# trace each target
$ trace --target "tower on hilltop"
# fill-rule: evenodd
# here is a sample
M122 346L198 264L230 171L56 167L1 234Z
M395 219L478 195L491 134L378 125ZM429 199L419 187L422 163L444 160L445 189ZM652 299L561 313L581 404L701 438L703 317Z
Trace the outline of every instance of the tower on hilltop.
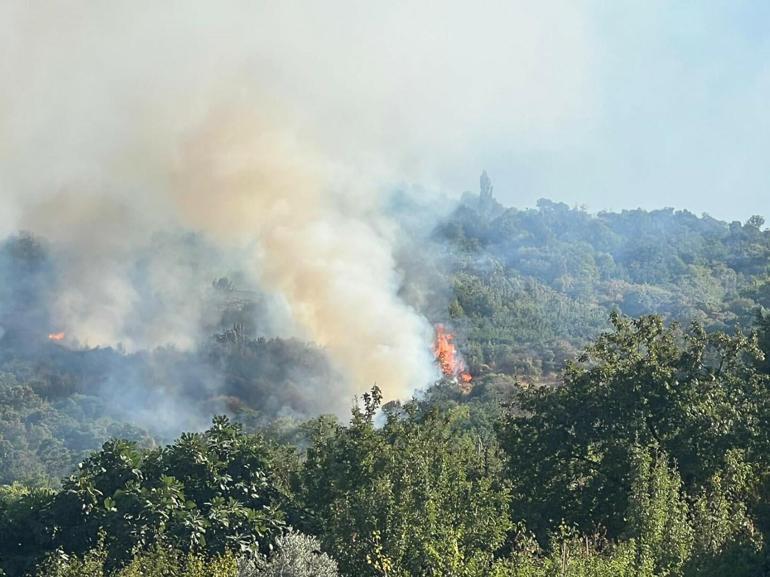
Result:
M487 173L486 170L483 170L480 177L480 199L483 204L492 200L493 198L493 187L492 182Z

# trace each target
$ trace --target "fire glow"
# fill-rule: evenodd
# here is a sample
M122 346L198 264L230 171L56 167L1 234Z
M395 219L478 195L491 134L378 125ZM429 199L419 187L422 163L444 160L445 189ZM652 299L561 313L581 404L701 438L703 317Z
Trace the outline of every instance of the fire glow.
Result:
M454 378L463 383L468 383L472 380L472 376L467 370L467 366L454 345L454 335L445 328L441 323L435 326L434 356L441 369L442 373L445 377Z
M58 342L63 340L65 337L65 333L63 332L58 332L54 333L49 333L48 335L48 339L52 341Z

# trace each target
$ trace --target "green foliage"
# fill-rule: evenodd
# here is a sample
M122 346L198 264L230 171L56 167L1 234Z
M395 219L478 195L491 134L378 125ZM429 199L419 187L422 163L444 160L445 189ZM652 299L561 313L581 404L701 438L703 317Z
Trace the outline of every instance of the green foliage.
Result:
M595 522L607 528L612 537L623 533L633 471L632 458L635 447L660 447L676 461L688 491L700 488L723 466L731 449L744 449L753 461L766 467L767 429L761 424L766 422L770 405L768 378L755 370L754 360L760 355L754 339L743 335L707 334L696 324L688 331L665 326L659 317L646 317L634 321L613 314L613 331L601 335L577 363L570 364L564 374L564 387L530 389L521 394L521 407L526 414L511 414L501 426L500 437L509 458L509 471L514 484L514 507L541 537L562 518L589 531Z
M600 336L565 372L563 386L524 388L505 412L495 405L499 387L511 388L487 375L468 396L444 381L418 400L381 406L382 396L376 387L364 395L347 426L325 416L302 426L304 452L246 433L222 416L204 433L187 433L166 447L145 450L129 440L110 440L56 490L13 485L0 489L0 564L9 577L33 574L43 577L167 577L179 575L228 577L313 576L601 577L605 576L680 577L731 575L745 577L767 574L769 376L760 371L761 352L754 336L707 333L696 324L686 331L650 316L634 320L612 315L613 330Z
M276 539L275 550L268 559L244 560L240 563L238 577L338 577L337 563L330 557L320 550L321 546L320 542L314 537L294 532L290 532Z
M271 421L289 406L300 416L324 408L335 374L320 349L299 341L253 338L261 303L224 277L211 286L213 315L204 329L216 335L198 351L183 353L169 349L129 355L114 349L71 351L46 342L58 266L44 241L23 233L0 243L0 485L0 572L12 577L256 576L332 577L340 573L348 577L425 575L454 577L751 576L769 574L770 514L770 277L770 235L761 216L730 224L672 209L593 214L543 199L531 210L505 209L493 199L491 181L484 175L481 196L466 195L460 207L437 228L425 256L399 255L399 266L414 266L421 274L407 275L401 294L435 322L451 322L475 378L470 392L443 381L412 402L382 406L378 389L366 394L347 426L327 417L302 425L293 420ZM135 399L144 395L150 400L183 399L202 416L225 410L264 434L250 435L226 419L217 418L206 432L188 433L159 449L148 433L132 425ZM206 379L214 375L220 384L214 397ZM756 322L756 337L740 331ZM166 238L163 250L178 246ZM175 435L180 423L167 423Z
M634 476L629 499L629 525L632 531L633 543L636 553L636 568L638 577L666 577L680 574L693 548L694 530L689 521L687 504L682 493L682 483L676 470L668 466L666 454L636 449L633 455Z
M459 207L436 227L428 248L416 258L399 257L399 267L414 266L415 274L406 274L402 294L419 310L437 322L451 321L474 376L512 377L521 382L555 383L567 361L606 328L608 315L613 309L632 316L655 313L667 320L698 321L709 333L752 325L759 307L770 307L770 234L759 217L732 224L671 209L591 214L564 204L541 199L535 210L504 209L487 193L482 197L467 194ZM107 348L72 351L47 343L45 336L52 328L48 310L58 280L56 254L44 240L23 233L0 242L0 442L0 481L52 486L109 437L129 438L150 446L154 439L168 443L180 430L201 429L212 414L227 413L253 428L265 427L288 407L299 418L333 410L336 375L319 347L288 339L253 338L263 304L257 294L238 290L238 275L211 283L211 300L204 331L215 335L197 351L185 353L169 349L131 354ZM183 400L189 420L152 419L133 410L139 398L151 409L156 403ZM175 251L182 245L199 255L209 250L194 234L177 240L171 233L151 242L151 250ZM134 274L139 278L147 272L139 268Z
M0 570L4 570L9 575L19 575L31 567L32 563L42 555L54 549L51 534L51 510L57 494L52 489L32 488L16 485L0 487Z
M561 526L548 551L544 553L533 541L528 540L506 559L497 560L489 574L490 577L638 577L633 547L627 544L613 546L596 537L591 538L580 536L565 526Z
M699 218L687 211L664 210L590 214L586 211L546 200L539 201L537 209L486 211L480 197L466 196L461 206L435 231L435 240L447 256L447 278L441 281L453 287L448 314L467 340L466 349L475 373L487 368L536 379L561 371L565 360L606 328L604 322L613 309L632 316L658 314L669 320L700 321L709 331L749 326L758 305L770 306L770 293L767 289L770 257L770 232L762 230L763 220L753 216L746 224L721 222L705 215Z
M35 577L239 577L236 559L230 552L210 558L194 553L183 553L177 550L159 545L147 551L137 553L126 566L113 570L109 569L108 555L103 546L99 545L81 557L68 555L58 552L45 561L35 573Z
M763 356L757 359L757 366L760 371L766 374L770 374L770 312L764 309L757 314L757 328L758 344Z
M756 482L755 471L745 460L743 451L735 450L729 452L725 460L725 466L710 479L692 504L691 515L694 532L694 550L686 571L686 575L712 577L729 574L739 576L744 575L748 576L762 574L765 563L762 538L749 511L747 501L751 501L749 494Z
M36 380L21 383L13 374L0 372L0 483L19 481L32 485L52 485L76 468L77 464L109 437L118 435L135 439L145 445L153 444L148 435L138 428L118 423L114 420L98 416L101 403L92 398L72 396L65 402L52 403L43 397L44 384Z
M635 447L632 453L632 477L625 540L609 542L602 538L582 536L574 529L561 523L550 536L548 548L544 552L534 538L519 534L516 539L516 547L510 556L495 563L490 575L498 577L616 577L692 577L726 575L745 577L766 574L761 543L739 494L745 487L750 473L736 454L728 455L725 471L715 476L697 497L687 496L676 467L665 453L658 450Z
M159 543L166 543L183 552L205 551L209 554L219 554L230 550L253 555L266 549L283 528L285 515L282 506L289 500L288 477L294 455L290 449L280 449L256 436L243 434L240 427L221 417L205 433L185 434L167 448L143 451L131 442L115 440L107 443L81 465L79 472L66 479L59 493L7 491L0 508L0 534L24 536L0 541L2 559L17 559L14 571L22 570L47 551L60 548L68 554L84 554L97 545L102 534L109 567L119 566L129 561L132 551L145 550Z
M330 557L319 550L320 544L316 538L292 532L276 539L275 549L269 557L238 558L230 551L212 556L191 552L186 553L165 543L158 543L149 549L135 551L125 565L112 569L108 552L102 541L81 556L68 555L59 549L41 563L34 573L34 577L338 577L337 565Z
M420 412L414 404L388 409L383 427L375 428L374 417L379 405L379 392L375 389L364 397L364 407L355 410L349 427L319 423L305 465L305 503L313 512L311 527L321 535L322 542L339 563L343 574L360 576L457 575L482 575L496 549L501 546L510 523L507 516L508 490L500 476L501 464L496 446L462 431L462 422L468 414L460 409L442 413L435 411Z
M492 271L478 272L463 270L456 273L453 279L456 306L454 323L465 329L467 359L475 372L492 369L504 373L530 376L556 372L575 351L570 342L581 342L604 327L606 315L599 307L567 298L555 291L531 279L523 278L497 266Z
M112 349L73 351L47 343L49 293L57 269L43 242L24 234L0 243L0 479L0 555L0 574L49 577L284 576L610 577L756 576L770 573L770 320L770 235L760 217L730 224L673 210L591 214L543 199L533 210L504 209L491 196L491 183L485 178L483 199L467 195L458 210L436 230L425 258L412 258L431 291L408 275L402 294L435 322L451 322L475 378L469 391L443 380L413 401L383 405L377 388L366 394L346 426L327 416L302 424L301 416L322 407L335 376L321 349L293 340L252 338L259 303L224 277L212 284L217 306L226 311L206 327L217 335L198 351L183 353L169 349L131 355ZM160 448L144 430L125 424L146 381L157 385L158 398L186 399L201 415L224 409L261 434L245 434L240 426L218 417L206 432L188 433ZM206 375L216 375L221 385L212 398ZM290 419L272 420L288 406L297 411ZM95 392L106 383L119 402ZM444 286L446 299L425 299ZM756 336L741 331L756 321Z

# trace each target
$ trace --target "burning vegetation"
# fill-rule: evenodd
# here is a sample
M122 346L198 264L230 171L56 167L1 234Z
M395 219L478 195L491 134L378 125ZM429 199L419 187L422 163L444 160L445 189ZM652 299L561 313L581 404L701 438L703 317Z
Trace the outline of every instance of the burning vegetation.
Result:
M435 358L439 365L444 376L448 378L456 380L461 386L465 385L464 389L470 384L472 378L462 357L456 348L454 342L455 336L445 328L441 323L435 326L434 354Z

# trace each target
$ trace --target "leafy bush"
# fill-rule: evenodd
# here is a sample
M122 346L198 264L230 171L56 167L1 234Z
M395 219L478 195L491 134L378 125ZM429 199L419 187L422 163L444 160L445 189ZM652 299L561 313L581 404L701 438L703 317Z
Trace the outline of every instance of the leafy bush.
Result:
M488 567L494 552L503 544L510 522L507 512L508 488L502 477L502 464L496 442L486 441L462 429L468 414L463 408L444 412L433 410L421 411L417 405L391 406L386 412L386 423L380 428L375 427L374 418L379 406L380 394L376 389L364 396L364 409L356 409L348 427L319 422L304 468L304 502L311 516L306 525L309 531L319 534L325 547L339 563L343 574L356 576L481 575Z
M147 551L136 553L127 565L119 569L109 570L108 555L102 544L80 557L70 557L60 552L47 559L35 574L36 577L237 577L237 564L234 556L230 553L208 559L199 554L185 553L178 550L158 545Z
M186 434L167 448L145 451L128 441L111 440L83 463L78 473L65 480L59 493L6 491L0 503L0 536L11 536L0 541L0 558L7 569L12 566L17 575L43 555L58 547L68 555L84 555L98 545L101 534L108 567L112 569L129 562L133 551L142 551L162 543L184 552L202 552L212 555L234 551L255 555L268 549L273 539L281 533L285 523L283 505L289 499L288 474L295 453L290 449L279 449L258 436L244 434L240 428L223 417L215 419L211 428L204 433Z
M289 532L276 540L276 549L268 559L246 560L240 563L238 577L338 577L337 563L330 557L321 551L321 544L317 538L294 532Z

